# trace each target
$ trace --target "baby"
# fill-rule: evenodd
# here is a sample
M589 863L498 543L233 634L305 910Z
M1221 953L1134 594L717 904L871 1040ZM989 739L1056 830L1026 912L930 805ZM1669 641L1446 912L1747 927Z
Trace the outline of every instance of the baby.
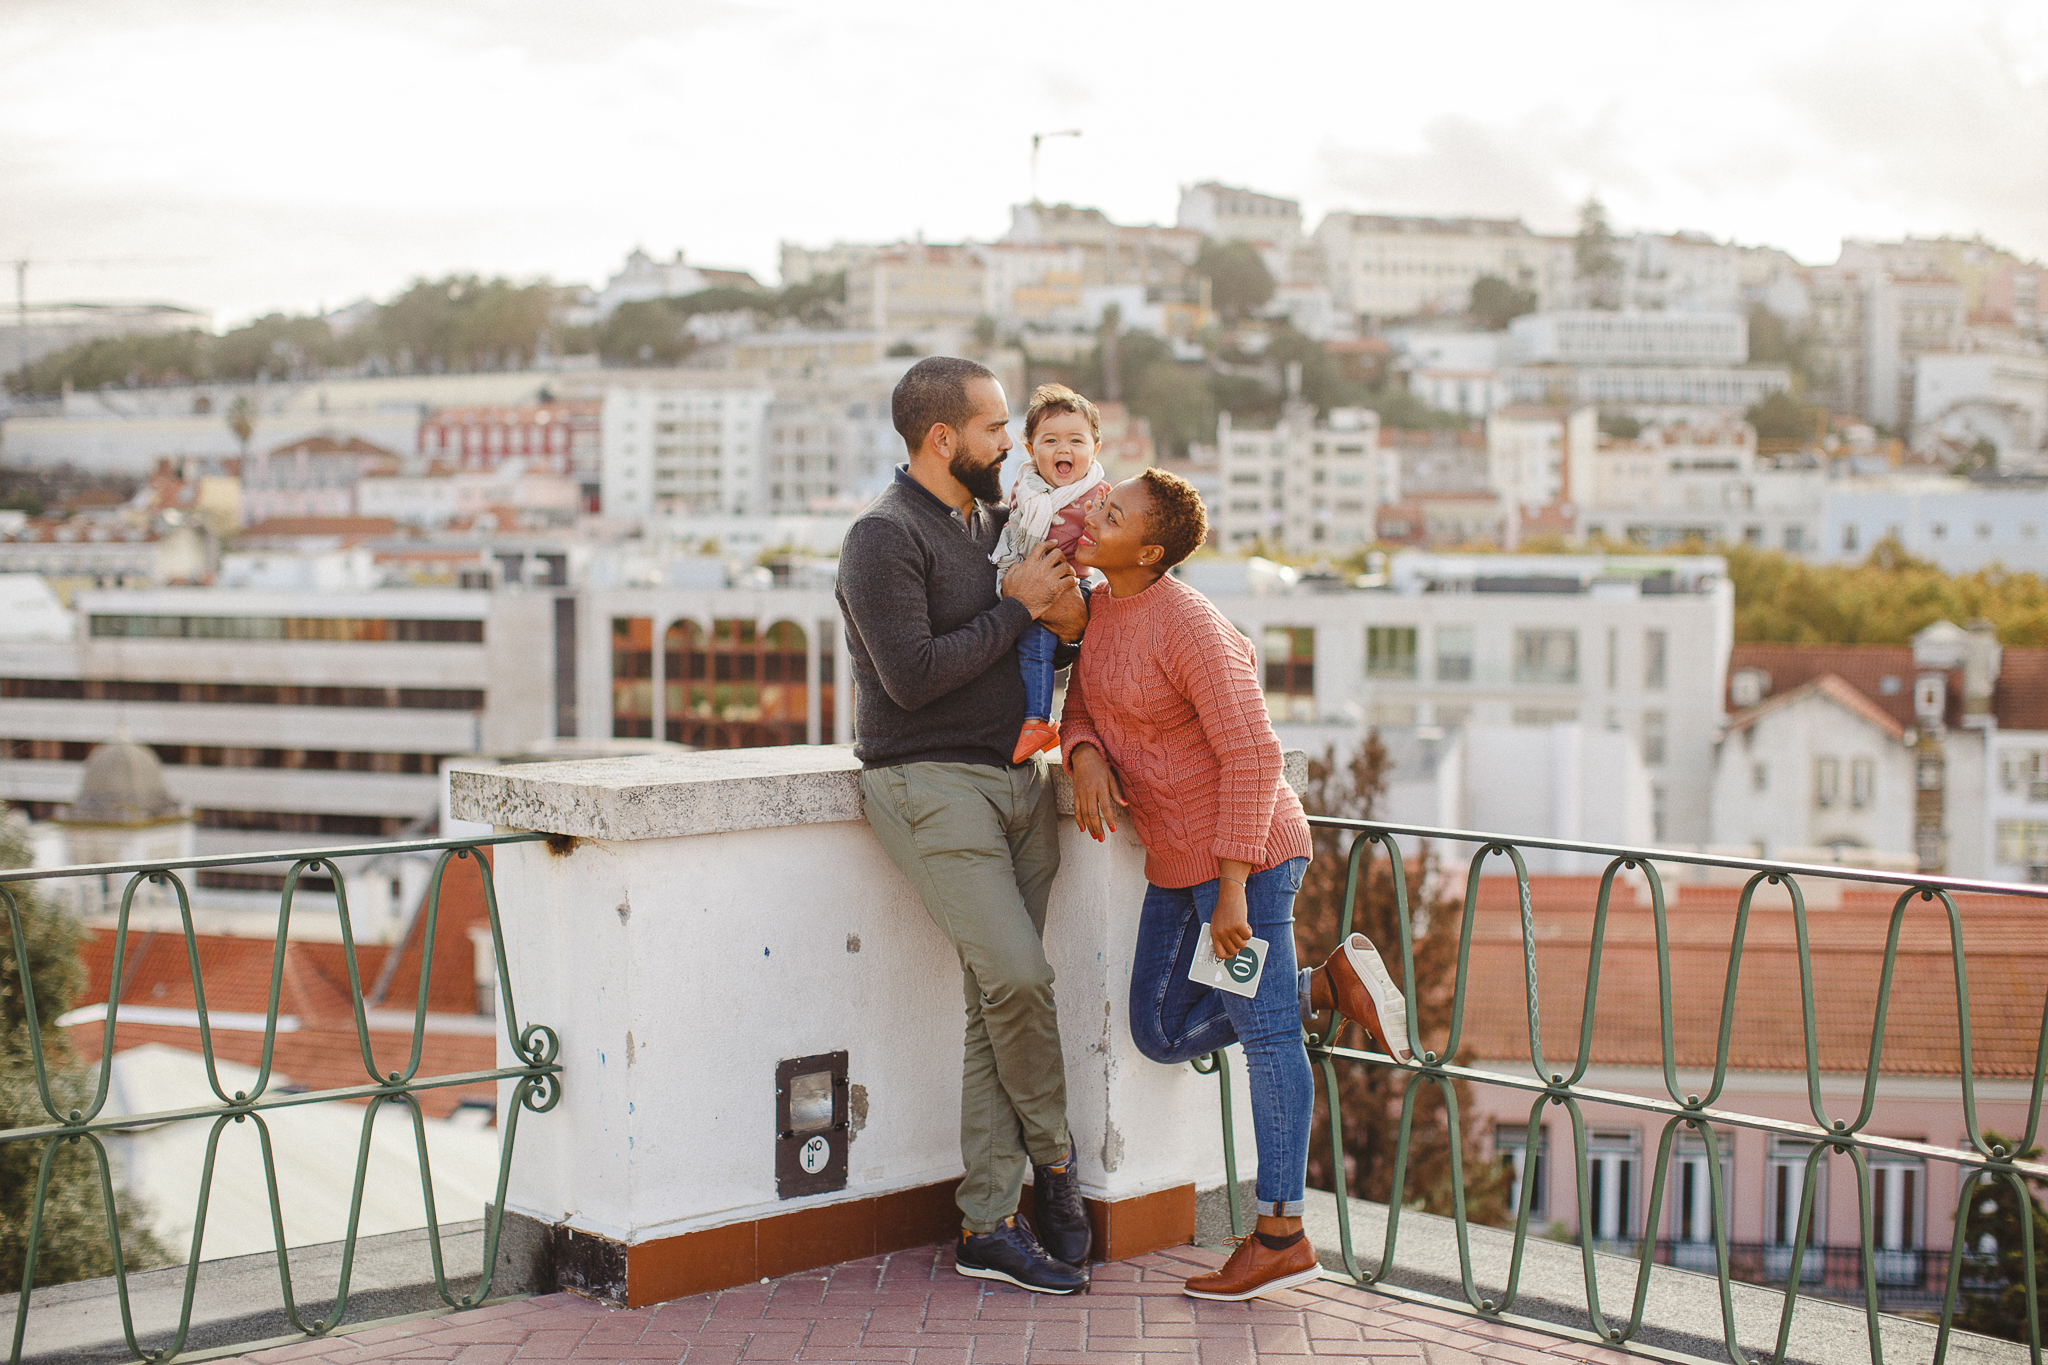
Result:
M1027 464L1017 480L1010 499L1011 515L991 557L1001 578L1037 544L1050 537L1071 564L1087 511L1110 486L1096 458L1100 438L1099 415L1094 403L1063 385L1043 384L1034 391L1025 421ZM1059 729L1050 719L1055 670L1053 660L1058 638L1044 625L1033 621L1019 638L1018 647L1026 700L1026 718L1011 762L1018 763L1059 743Z

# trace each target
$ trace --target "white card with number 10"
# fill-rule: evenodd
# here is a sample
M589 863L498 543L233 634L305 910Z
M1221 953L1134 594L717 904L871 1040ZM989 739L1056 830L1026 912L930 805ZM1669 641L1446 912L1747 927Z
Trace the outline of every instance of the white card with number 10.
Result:
M1212 933L1206 924L1198 929L1198 941L1187 977L1193 982L1249 998L1255 996L1264 970L1269 941L1254 936L1237 955L1226 962L1215 956Z

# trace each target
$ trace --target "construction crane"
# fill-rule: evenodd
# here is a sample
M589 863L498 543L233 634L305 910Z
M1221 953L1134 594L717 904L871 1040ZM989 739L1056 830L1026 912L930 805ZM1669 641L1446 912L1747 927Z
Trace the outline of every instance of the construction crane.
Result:
M203 263L205 258L83 258L52 260L24 257L5 262L12 267L15 275L17 326L20 370L25 374L29 364L29 335L27 327L27 275L30 265L95 268L125 266L193 264Z
M1038 181L1038 160L1041 143L1049 139L1064 137L1080 138L1083 130L1076 128L1047 132L1034 132L1031 136L1031 201L1033 205L1039 204Z

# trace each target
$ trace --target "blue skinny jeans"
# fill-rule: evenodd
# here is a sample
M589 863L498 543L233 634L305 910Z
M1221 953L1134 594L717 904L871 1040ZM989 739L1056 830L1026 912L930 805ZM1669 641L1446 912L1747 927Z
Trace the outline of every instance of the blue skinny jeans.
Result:
M1056 674L1054 659L1060 640L1050 629L1035 620L1018 637L1017 646L1026 698L1026 719L1050 721Z
M1221 886L1217 879L1177 890L1149 884L1141 913L1131 985L1130 1012L1133 1043L1151 1061L1172 1064L1185 1062L1236 1042L1244 1046L1258 1162L1255 1211L1262 1216L1297 1217L1302 1215L1308 1142L1313 1106L1313 1079L1303 1040L1303 1002L1308 994L1308 973L1297 968L1291 910L1308 862L1299 856L1246 878L1248 920L1253 935L1268 941L1268 959L1256 996L1248 998L1196 984L1186 977L1201 936L1206 934Z

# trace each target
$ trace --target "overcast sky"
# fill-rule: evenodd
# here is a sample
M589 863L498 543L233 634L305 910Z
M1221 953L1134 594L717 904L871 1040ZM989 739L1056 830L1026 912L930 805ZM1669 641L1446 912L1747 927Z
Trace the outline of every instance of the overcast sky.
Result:
M1171 222L1179 185L1212 178L1300 198L1311 227L1327 209L1521 216L1538 230L1569 230L1575 204L1596 190L1622 228L1693 228L1827 262L1843 236L1979 234L2031 256L2048 257L2048 5L2038 0L1555 0L1551 3L1363 0L971 5L884 0L289 0L0 0L0 258L31 256L30 298L161 297L212 309L220 322L389 294L415 276L461 270L600 283L634 244L775 279L778 241L993 238L1029 192L1029 134L1080 126L1041 153L1041 197L1101 206L1119 220ZM149 264L58 265L80 257Z

